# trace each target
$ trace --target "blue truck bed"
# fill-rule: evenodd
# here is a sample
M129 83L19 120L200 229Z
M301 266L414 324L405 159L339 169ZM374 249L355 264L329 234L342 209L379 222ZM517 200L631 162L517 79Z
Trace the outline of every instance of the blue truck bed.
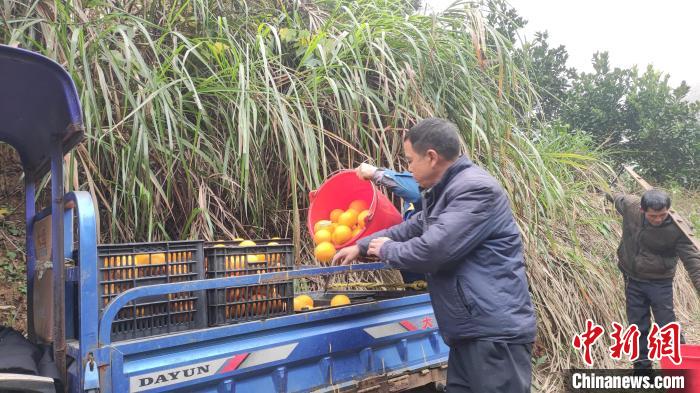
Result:
M102 374L105 383L101 383L102 391L123 392L162 391L203 392L296 392L337 390L344 388L357 389L362 380L378 376L388 377L424 370L422 374L434 379L434 369L445 363L448 350L439 335L427 294L418 295L264 320L158 337L114 343L102 348L102 354L109 363Z

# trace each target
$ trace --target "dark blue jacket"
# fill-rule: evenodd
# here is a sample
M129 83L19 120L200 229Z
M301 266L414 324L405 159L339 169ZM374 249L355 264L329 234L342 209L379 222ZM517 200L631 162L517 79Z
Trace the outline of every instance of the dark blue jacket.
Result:
M385 242L381 250L381 259L396 268L426 274L433 306L440 331L449 345L463 340L484 340L514 343L533 343L536 331L536 320L526 277L520 232L514 220L507 196L495 178L463 156L458 159L446 172L440 182L423 194L423 210L403 223L373 234L359 241L360 252L365 256L371 238L388 237L393 240Z

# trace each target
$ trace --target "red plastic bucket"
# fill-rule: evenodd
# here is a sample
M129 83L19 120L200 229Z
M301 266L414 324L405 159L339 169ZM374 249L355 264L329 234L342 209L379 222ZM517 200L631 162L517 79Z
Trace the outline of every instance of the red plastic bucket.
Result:
M684 389L669 389L668 392L677 392L700 393L700 345L680 344L681 357L681 361L679 365L674 364L668 357L663 357L660 362L661 369L668 370L673 370L682 369L686 370L686 377Z
M308 231L313 235L314 224L320 220L328 220L332 210L337 209L345 210L353 200L363 200L369 204L369 213L365 220L366 224L364 230L344 244L337 247L342 248L354 245L357 240L368 235L397 224L402 221L401 215L388 198L376 188L372 182L360 179L353 170L342 170L328 178L318 189L309 193L310 205L307 218Z

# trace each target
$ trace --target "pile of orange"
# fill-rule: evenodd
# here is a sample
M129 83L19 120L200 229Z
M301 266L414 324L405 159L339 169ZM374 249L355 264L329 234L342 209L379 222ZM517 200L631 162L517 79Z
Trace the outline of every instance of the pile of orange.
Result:
M344 244L360 235L366 226L366 219L369 214L369 204L363 200L356 200L351 202L346 210L338 209L331 211L328 219L317 221L314 225L314 231L313 238L316 245L315 252L315 257L320 261L324 263L330 262L335 254L336 248Z

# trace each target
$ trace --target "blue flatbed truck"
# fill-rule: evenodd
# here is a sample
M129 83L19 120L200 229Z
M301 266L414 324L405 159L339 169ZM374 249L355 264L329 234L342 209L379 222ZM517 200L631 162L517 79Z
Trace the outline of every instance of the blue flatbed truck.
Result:
M448 349L440 336L427 293L409 291L369 292L347 307L323 307L300 313L292 313L292 294L277 292L295 279L387 269L382 262L330 267L295 267L293 261L284 269L259 269L240 274L212 277L200 266L216 259L213 253L203 258L204 242L171 242L146 252L148 262L141 266L136 252L150 245L98 245L95 206L89 192L63 192L63 157L82 141L84 135L80 102L70 75L54 61L31 51L0 45L0 139L18 150L24 172L26 211L28 338L33 343L50 345L62 384L67 392L218 392L399 391L430 384L439 388L445 379ZM257 305L228 304L234 291L271 287L265 295L253 294ZM37 207L37 182L50 173L51 206ZM48 285L51 296L37 298L37 272L49 265L52 273ZM50 391L56 384L38 379L24 385L30 391ZM261 250L279 258L293 256L285 246L273 246ZM17 385L23 376L0 374L0 387ZM246 318L230 323L239 312L264 314L266 318ZM114 252L127 249L128 262L121 262ZM44 334L38 335L35 321L44 322ZM161 250L164 246L167 257L155 261ZM326 293L310 294L321 302ZM224 261L245 256L225 256ZM178 247L194 247L180 253ZM152 276L166 279L148 281ZM223 299L223 306L212 303ZM226 247L234 251L241 247Z

